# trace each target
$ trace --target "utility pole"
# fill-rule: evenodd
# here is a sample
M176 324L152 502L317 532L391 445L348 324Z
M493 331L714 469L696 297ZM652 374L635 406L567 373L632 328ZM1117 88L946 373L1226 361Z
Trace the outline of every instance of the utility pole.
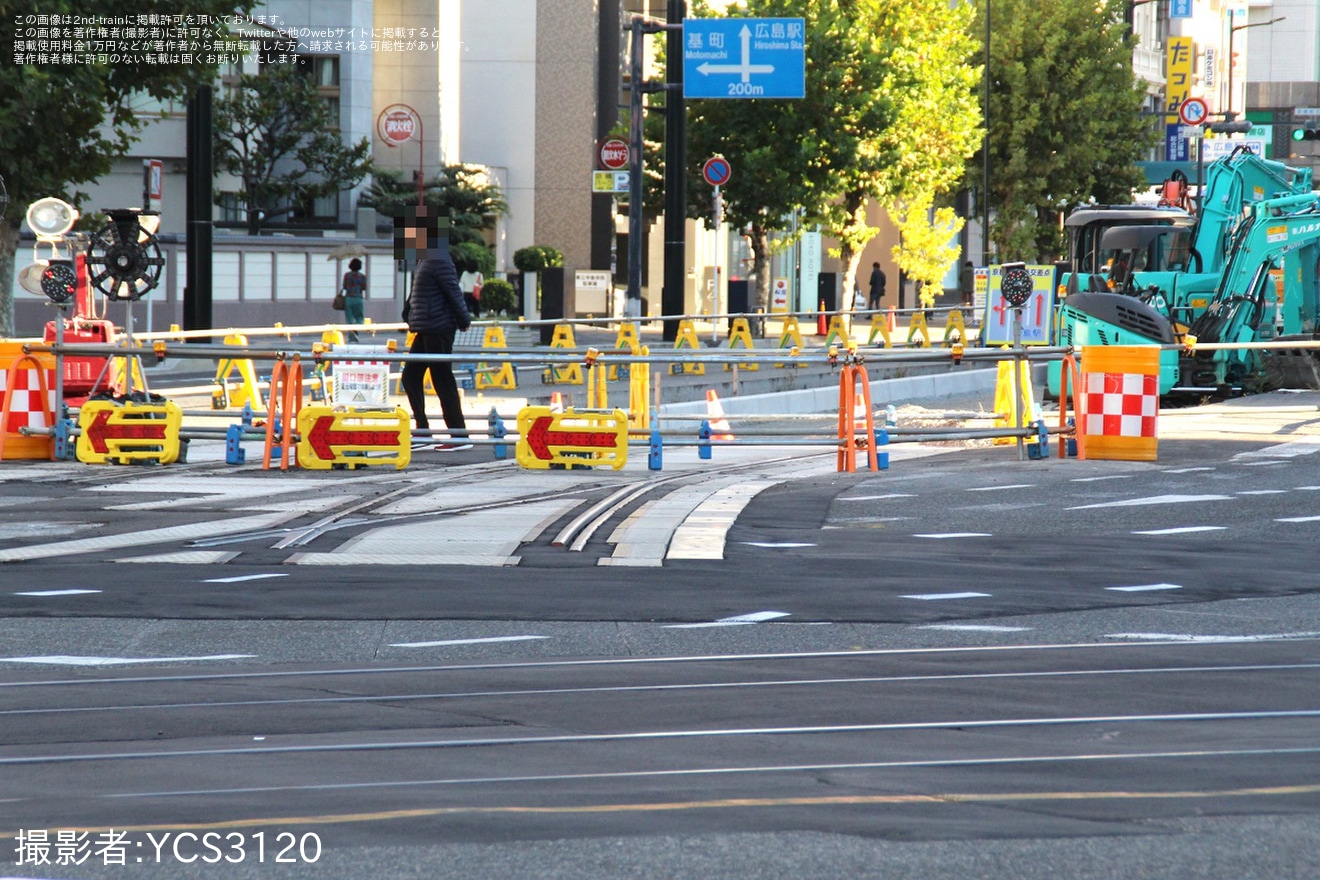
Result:
M665 157L664 278L661 301L663 315L681 315L684 311L684 295L687 270L685 233L686 217L686 114L683 90L683 48L682 23L686 15L686 0L668 0L667 12L666 47ZM670 343L677 338L678 320L669 320L664 323L663 339Z

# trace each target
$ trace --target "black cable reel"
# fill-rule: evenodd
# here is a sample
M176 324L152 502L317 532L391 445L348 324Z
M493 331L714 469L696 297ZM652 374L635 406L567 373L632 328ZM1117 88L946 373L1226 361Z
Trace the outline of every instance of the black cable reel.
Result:
M115 209L107 212L111 219L110 223L92 236L86 257L91 283L108 298L123 301L136 301L158 285L165 262L157 238L142 222L143 217L157 217L157 212L147 212L136 209Z

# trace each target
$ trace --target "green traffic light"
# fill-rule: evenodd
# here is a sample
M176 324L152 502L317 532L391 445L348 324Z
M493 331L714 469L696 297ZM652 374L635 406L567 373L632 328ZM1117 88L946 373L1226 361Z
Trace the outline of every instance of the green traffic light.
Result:
M1292 139L1295 141L1302 141L1306 139L1306 130L1302 128L1296 128L1292 130Z

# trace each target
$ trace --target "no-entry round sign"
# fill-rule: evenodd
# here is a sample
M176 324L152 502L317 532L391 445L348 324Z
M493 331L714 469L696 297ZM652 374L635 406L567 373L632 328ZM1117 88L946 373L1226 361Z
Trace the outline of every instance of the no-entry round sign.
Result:
M598 148L598 161L601 169L613 171L624 170L629 166L630 158L630 149L628 143L620 137L607 137L600 142Z
M377 121L378 133L381 139L391 146L398 146L412 139L418 129L419 119L415 110L407 105L398 104L388 106L382 111Z

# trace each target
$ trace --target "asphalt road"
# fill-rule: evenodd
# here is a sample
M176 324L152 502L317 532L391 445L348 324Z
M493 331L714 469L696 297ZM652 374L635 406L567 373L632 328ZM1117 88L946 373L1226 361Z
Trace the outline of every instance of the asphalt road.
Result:
M663 471L522 473L475 451L421 461L404 472L253 472L201 462L163 469L8 463L0 472L0 620L0 835L14 843L13 877L135 877L1314 877L1320 863L1316 535L1320 534L1320 395L1272 395L1163 415L1158 462L1018 461L1014 448L895 448L888 472L834 474L832 456L718 450L709 464L676 454ZM76 865L56 865L59 828ZM574 528L593 505L601 517L589 534Z

